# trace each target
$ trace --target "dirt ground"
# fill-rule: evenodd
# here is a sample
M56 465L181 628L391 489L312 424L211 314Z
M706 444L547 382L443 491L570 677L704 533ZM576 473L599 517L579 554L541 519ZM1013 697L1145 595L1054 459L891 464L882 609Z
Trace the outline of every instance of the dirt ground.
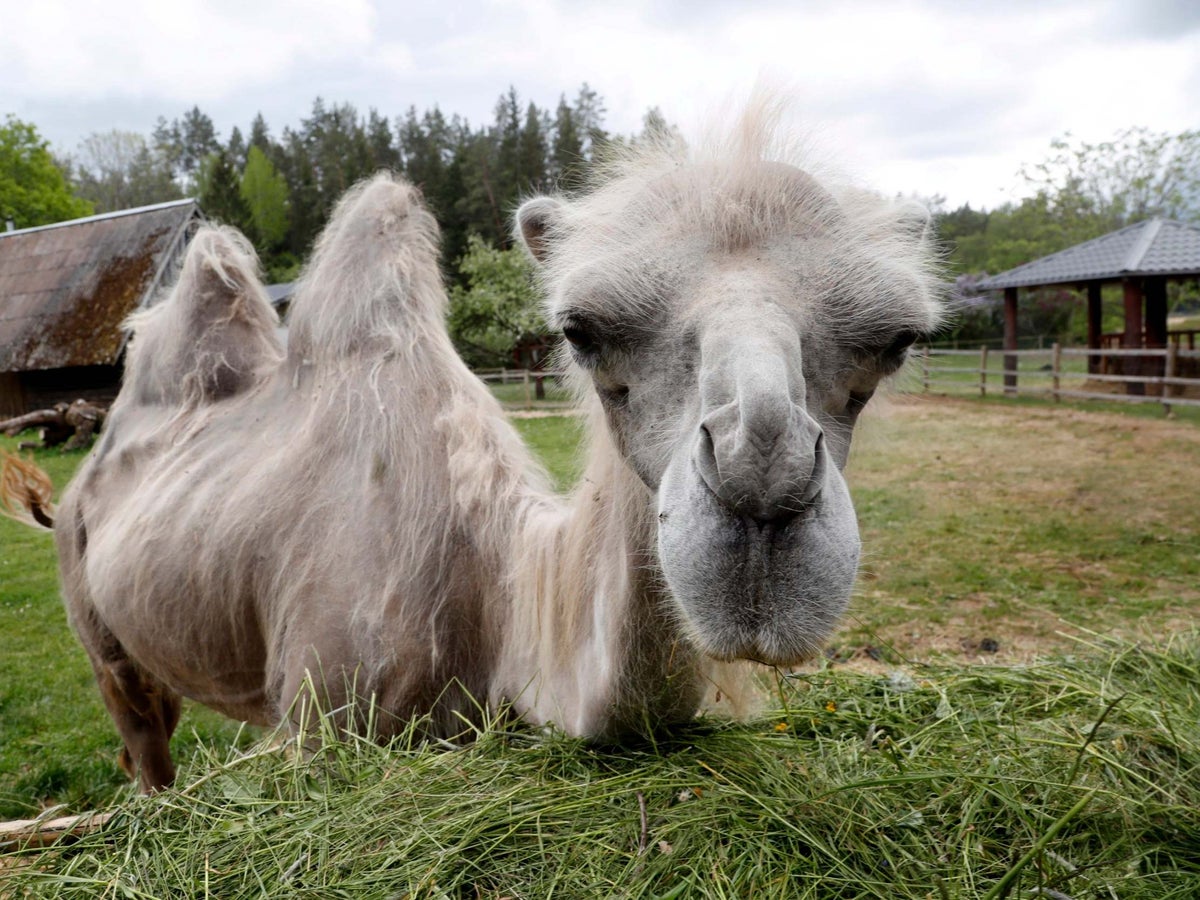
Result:
M899 394L873 406L862 423L847 473L859 511L864 543L863 575L845 627L831 642L831 659L873 669L900 661L1025 662L1067 652L1099 637L1150 638L1196 629L1200 600L1200 427L1191 422L1140 417L1073 406L1015 404Z

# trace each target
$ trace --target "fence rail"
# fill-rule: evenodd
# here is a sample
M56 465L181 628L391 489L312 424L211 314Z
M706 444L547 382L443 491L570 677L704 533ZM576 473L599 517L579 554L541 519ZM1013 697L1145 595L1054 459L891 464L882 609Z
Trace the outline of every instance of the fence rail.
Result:
M521 385L516 394L504 390L494 391L507 409L541 410L564 410L574 407L574 401L562 395L562 372L555 370L532 371L525 369L504 369L476 369L473 374L490 387L494 385ZM545 396L548 382L559 396L549 398Z
M1178 342L1164 348L1139 348L1101 349L1065 348L1056 343L1047 349L995 350L983 345L979 350L948 349L925 347L912 354L912 365L918 369L922 390L963 391L1009 395L1040 395L1054 398L1091 399L1161 404L1168 415L1174 406L1200 407L1200 351L1182 348ZM1095 389L1102 384L1124 384L1125 393L1113 393ZM964 366L957 362L964 358L976 358L976 365ZM1039 359L1047 361L1039 368L1030 368L1028 362Z

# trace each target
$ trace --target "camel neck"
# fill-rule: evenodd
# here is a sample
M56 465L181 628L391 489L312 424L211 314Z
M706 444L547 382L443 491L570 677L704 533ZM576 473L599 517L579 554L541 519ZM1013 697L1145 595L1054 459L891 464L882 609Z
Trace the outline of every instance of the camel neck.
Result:
M699 703L700 679L696 655L683 638L662 581L655 546L655 515L652 495L618 455L605 431L593 429L586 468L568 502L531 502L515 535L514 559L519 561L513 578L511 617L496 686L527 720L554 723L573 734L600 736L649 731L664 722L690 717Z

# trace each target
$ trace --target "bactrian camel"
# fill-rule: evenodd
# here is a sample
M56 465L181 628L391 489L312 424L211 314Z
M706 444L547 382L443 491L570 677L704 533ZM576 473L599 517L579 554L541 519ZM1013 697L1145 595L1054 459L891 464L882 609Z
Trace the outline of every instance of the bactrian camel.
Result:
M124 742L123 764L150 791L174 779L168 743L184 695L243 721L294 725L307 703L342 715L373 702L380 736L422 715L433 734L454 735L489 709L507 708L530 721L605 740L689 718L720 681L714 670L737 659L788 667L816 653L850 599L861 545L843 471L857 417L881 380L901 367L908 346L939 323L935 269L919 211L816 178L778 137L768 102L742 114L731 135L688 148L671 142L640 144L609 163L585 193L528 200L516 214L516 232L538 265L548 320L565 338L562 358L578 387L588 428L586 467L570 496L557 496L491 394L456 355L447 333L436 224L412 185L382 174L352 189L337 206L294 296L285 352L248 243L229 228L207 227L194 238L177 283L164 301L134 316L124 382L102 437L53 512L35 471L10 469L8 499L44 522L53 517L66 606Z

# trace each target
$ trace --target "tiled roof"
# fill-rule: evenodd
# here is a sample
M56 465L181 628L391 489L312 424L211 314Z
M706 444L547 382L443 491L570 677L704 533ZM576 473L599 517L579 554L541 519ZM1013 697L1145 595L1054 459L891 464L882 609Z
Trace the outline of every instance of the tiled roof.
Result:
M125 339L120 324L132 312L149 301L181 254L191 233L188 227L200 219L199 207L190 199L78 219L47 226L0 233L0 372L23 371L117 363Z
M1200 274L1200 226L1162 219L1152 219L1135 224L1022 265L981 281L977 287L982 290L1118 279L1132 276Z

